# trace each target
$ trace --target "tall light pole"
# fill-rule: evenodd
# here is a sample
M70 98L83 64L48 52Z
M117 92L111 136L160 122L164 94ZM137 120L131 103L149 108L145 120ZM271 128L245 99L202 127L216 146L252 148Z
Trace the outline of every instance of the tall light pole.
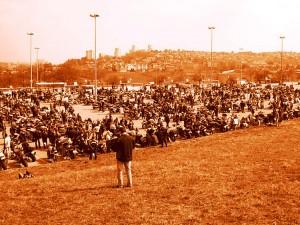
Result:
M281 85L283 82L283 41L285 37L286 36L280 36L281 42Z
M30 86L32 90L33 79L32 81L32 37L34 34L33 32L29 32L26 34L30 36L30 72L31 76L30 81Z
M100 16L96 13L93 14L90 14L91 17L93 17L95 22L94 23L95 28L94 31L94 36L95 34L94 40L95 38L94 43L95 41L94 45L95 49L94 50L95 66L95 70L94 68L95 72L95 99L97 103L97 61L96 46L96 21L97 17L98 17Z
M158 70L158 66L156 69L155 83L156 87L157 85L157 80Z
M242 81L243 67L242 69L243 65L243 60L241 56L240 69L240 85L242 85ZM240 48L241 54L243 52L243 48Z
M213 41L213 30L216 28L212 26L208 27L208 28L211 32L211 53L210 62L211 66L210 64L211 68L210 82L211 88L212 90L212 77L213 73L212 66L212 55Z
M39 75L39 66L38 55L38 51L40 48L39 47L35 47L37 54L36 62L37 66L36 70L37 68L37 72L36 83L38 83Z

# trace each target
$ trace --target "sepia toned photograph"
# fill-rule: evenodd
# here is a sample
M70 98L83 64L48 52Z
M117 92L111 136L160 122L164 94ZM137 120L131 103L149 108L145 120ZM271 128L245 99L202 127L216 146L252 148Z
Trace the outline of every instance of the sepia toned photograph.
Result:
M0 180L1 202L0 224L27 225L70 225L134 224L198 225L205 224L232 225L300 225L300 46L299 42L300 0L127 0L0 0Z

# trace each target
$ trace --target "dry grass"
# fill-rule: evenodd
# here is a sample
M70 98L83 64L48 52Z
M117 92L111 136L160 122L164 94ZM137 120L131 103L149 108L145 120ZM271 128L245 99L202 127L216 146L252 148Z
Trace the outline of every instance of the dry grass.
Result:
M64 161L57 164L47 164L36 167L29 168L35 177L28 179L18 180L19 171L24 172L25 168L6 171L0 171L1 203L0 223L11 224L188 224L300 224L300 161L299 142L300 120L292 120L283 124L279 127L259 127L222 134L217 134L207 137L174 143L168 148L158 148L137 149L134 153L133 171L134 179L134 188L130 189L126 188L122 189L114 188L116 184L115 154L101 155L97 161L89 161L85 158L70 162Z

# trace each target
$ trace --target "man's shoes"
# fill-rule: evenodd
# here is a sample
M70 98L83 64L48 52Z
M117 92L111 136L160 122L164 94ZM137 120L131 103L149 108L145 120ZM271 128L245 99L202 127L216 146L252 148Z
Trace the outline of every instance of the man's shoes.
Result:
M24 176L21 171L19 174L19 179L23 179L24 177Z
M132 185L128 185L124 186L122 185L118 185L114 187L117 188L124 188L124 187L128 188L132 188Z

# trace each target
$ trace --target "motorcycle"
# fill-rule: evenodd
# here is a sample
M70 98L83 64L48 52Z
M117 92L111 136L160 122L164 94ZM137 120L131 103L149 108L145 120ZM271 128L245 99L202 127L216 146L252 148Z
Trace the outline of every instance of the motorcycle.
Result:
M92 105L93 109L99 109L99 103L97 102L93 102Z
M4 153L3 152L2 150L0 153L0 166L3 170L7 170L8 166L8 159L6 158Z
M30 158L32 162L35 162L36 160L36 151L34 151L32 147L31 148L27 142L23 142L25 143L22 143L22 146L25 157L28 159Z
M74 138L72 141L72 145L74 150L72 151L76 152L75 151L79 154L82 155L89 154L89 146L85 141L85 140L81 135L80 137Z
M140 118L140 113L139 113L135 111L125 110L124 114L124 118L125 117L132 119L137 120Z
M300 113L299 109L297 109L293 111L293 117L298 118L300 117Z
M294 111L293 110L289 110L282 113L282 120L289 120L294 118Z
M57 162L58 156L58 152L54 146L50 145L48 150L47 151L47 155L48 161L53 163L56 162Z
M101 154L103 154L107 152L107 147L105 142L103 141L102 141L98 142L98 144L97 151Z
M175 142L178 135L176 130L172 129L169 131L169 137L171 141Z
M201 125L200 128L201 137L202 136L208 136L213 134L213 128L209 127L210 126L205 126Z
M183 127L179 126L178 128L177 126L177 133L180 138L184 139L188 139L192 138L192 133L191 129L190 129Z
M75 151L72 150L72 145L69 143L64 143L62 147L62 152L61 150L62 156L66 159L75 159Z
M2 137L5 137L6 129L5 125L4 124L3 122L1 125L0 123L0 132L2 132Z
M94 158L96 161L97 157L98 145L97 141L93 140L89 143L89 160L92 160Z
M23 165L24 167L28 167L28 164L26 160L25 159L24 151L23 150L22 146L18 145L20 146L17 146L13 148L12 149L12 150L14 154L12 157L14 159L19 163Z
M60 151L61 156L65 158L66 159L74 159L75 157L75 151L73 151L72 146L72 142L69 138L65 137L61 137L57 142L57 149L59 153Z
M139 135L136 135L136 147L141 147L141 148L149 146L149 144L147 142L147 138L141 134L137 134Z

